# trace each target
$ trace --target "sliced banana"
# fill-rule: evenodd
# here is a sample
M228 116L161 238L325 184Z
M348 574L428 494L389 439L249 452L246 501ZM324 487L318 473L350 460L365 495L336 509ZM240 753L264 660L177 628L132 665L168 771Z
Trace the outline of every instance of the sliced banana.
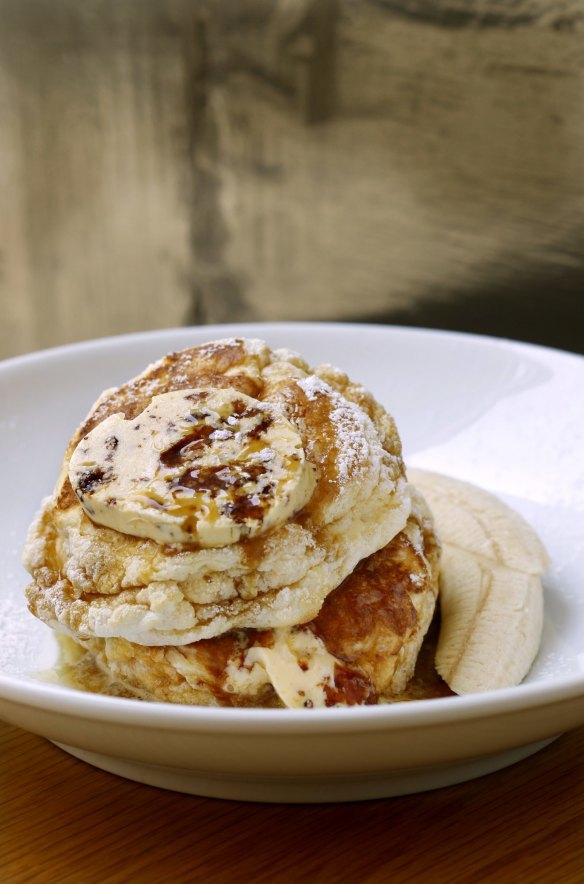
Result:
M194 543L204 547L221 547L260 534L287 520L307 502L314 488L313 469L306 459L301 437L289 421L270 406L230 388L218 390L203 389L174 391L154 397L148 407L132 421L120 414L109 416L82 439L71 457L68 476L84 510L93 522L126 534L153 539L159 543Z
M443 545L440 588L441 610L441 627L436 656L436 670L457 694L488 690L517 684L527 675L539 648L543 623L543 590L541 578L548 565L547 554L539 538L523 518L492 495L473 485L444 476L419 470L408 470L410 480L423 494L432 510Z

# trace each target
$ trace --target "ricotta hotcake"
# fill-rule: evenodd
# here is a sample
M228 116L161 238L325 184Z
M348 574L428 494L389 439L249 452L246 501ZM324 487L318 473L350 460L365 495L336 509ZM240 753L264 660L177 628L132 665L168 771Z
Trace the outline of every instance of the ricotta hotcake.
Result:
M412 676L421 645L432 618L438 591L438 567L439 549L429 512L420 496L414 492L414 507L405 527L388 545L360 562L355 569L326 599L317 617L305 625L266 630L238 629L213 638L181 646L144 647L120 638L95 638L79 642L87 654L78 658L74 682L89 687L143 699L206 705L314 707L374 703L400 694Z
M56 487L31 528L24 558L33 579L26 591L31 611L54 628L80 639L116 639L150 647L187 645L235 630L285 628L308 622L318 614L326 597L353 571L358 562L386 546L405 526L412 506L397 433L393 420L365 389L331 366L311 369L301 357L254 340L228 339L170 354L121 387L104 392L70 442ZM168 394L180 392L180 421L189 421L222 445L213 453L220 461L195 461L196 446L183 435L172 436ZM268 417L238 424L242 446L254 432L258 457L251 473L225 443L229 418L240 417L238 397L246 408ZM142 444L155 437L158 461L146 458L138 470L128 437L140 431L141 416L159 426L156 434L142 436ZM219 511L225 530L216 534L211 520L187 530L193 515L192 495L204 493ZM169 480L158 500L151 495L152 479L166 455ZM128 495L146 490L139 519L148 529L132 533L139 493L129 506ZM221 473L221 497L212 483L200 484L199 467ZM172 536L156 528L156 505L178 533ZM274 488L273 458L279 459L283 492ZM186 474L199 485L194 489L174 479ZM124 468L132 473L131 487L118 480ZM268 427L277 427L283 442L279 449ZM298 480L286 485L294 460ZM241 492L237 502L230 491L237 485ZM183 410L190 395L193 410ZM208 413L201 415L201 397ZM296 445L297 461L289 454ZM108 507L118 515L109 519ZM99 436L104 423L109 431Z

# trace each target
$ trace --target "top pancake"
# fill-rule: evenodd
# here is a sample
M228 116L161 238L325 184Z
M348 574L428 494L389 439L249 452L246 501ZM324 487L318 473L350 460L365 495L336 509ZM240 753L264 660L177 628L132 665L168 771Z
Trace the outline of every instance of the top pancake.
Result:
M131 381L102 395L70 441L56 489L31 527L24 560L34 579L26 592L32 612L55 628L80 637L121 637L142 645L181 645L218 635L234 628L270 628L306 622L317 615L325 598L354 568L359 561L387 544L405 525L411 508L398 434L393 420L367 391L330 365L312 369L298 356L287 351L272 350L261 340L227 339L167 355ZM183 544L159 544L151 539L134 537L93 523L84 512L68 480L69 460L79 441L105 418L120 412L129 420L140 414L156 395L182 389L230 388L269 404L289 420L300 434L307 459L315 467L316 488L303 510L263 535L219 548L200 548Z

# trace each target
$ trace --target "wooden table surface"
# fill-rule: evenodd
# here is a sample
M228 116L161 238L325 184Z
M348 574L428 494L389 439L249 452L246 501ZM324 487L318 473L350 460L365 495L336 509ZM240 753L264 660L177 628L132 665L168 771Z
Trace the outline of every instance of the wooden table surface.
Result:
M271 805L224 801L178 794L127 781L77 761L43 739L0 722L0 879L4 882L52 882L82 884L109 882L386 882L555 882L584 882L584 728L565 735L544 750L510 768L464 784L422 794L384 800L323 805Z

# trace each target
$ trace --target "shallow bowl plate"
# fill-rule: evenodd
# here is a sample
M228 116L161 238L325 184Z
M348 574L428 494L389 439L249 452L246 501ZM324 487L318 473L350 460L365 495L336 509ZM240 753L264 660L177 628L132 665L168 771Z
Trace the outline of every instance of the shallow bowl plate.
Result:
M30 355L0 363L0 467L3 505L0 517L0 718L45 737L92 764L142 782L196 794L263 801L336 801L389 796L444 786L496 770L534 752L563 731L584 724L584 360L574 355L512 342L458 334L362 325L316 324L264 324L182 329L105 339ZM365 384L396 417L408 464L446 473L490 489L526 517L544 540L553 563L545 582L546 620L541 650L528 679L519 687L481 694L374 707L316 710L211 709L140 702L83 693L42 679L56 660L56 645L50 630L27 613L22 593L28 577L19 561L26 531L40 501L53 486L68 439L103 388L119 384L168 351L229 336L254 336L301 352L313 364L331 361Z

